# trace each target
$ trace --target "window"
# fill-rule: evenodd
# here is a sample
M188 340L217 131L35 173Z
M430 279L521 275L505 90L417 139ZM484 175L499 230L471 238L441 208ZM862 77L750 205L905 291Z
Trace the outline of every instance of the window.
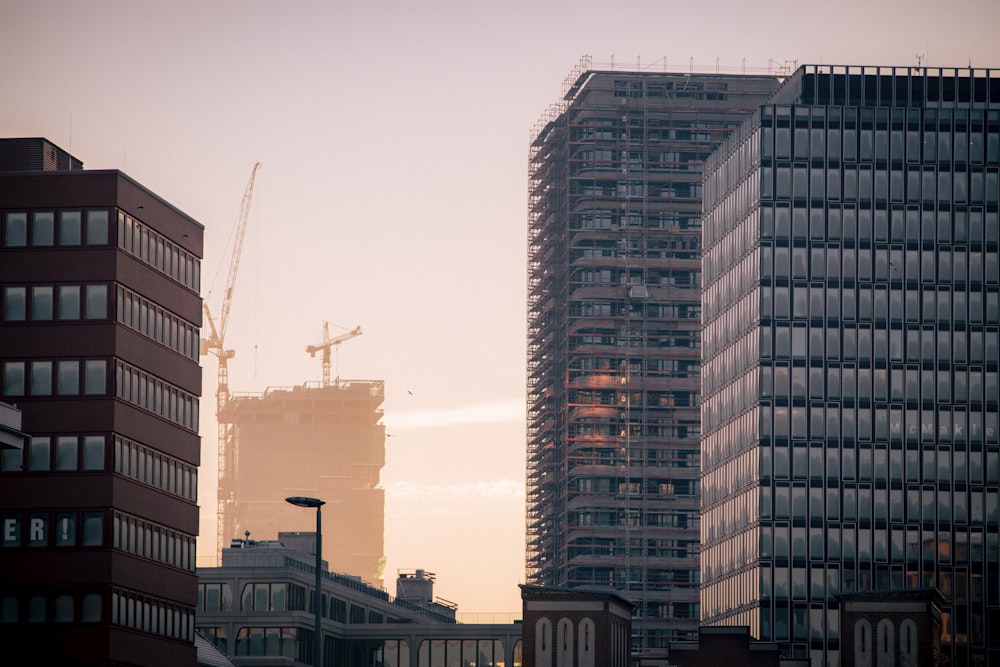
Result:
M107 286L103 285L87 285L85 288L85 307L86 319L107 319Z
M32 217L32 246L50 246L54 245L54 214L51 212L35 212Z
M84 512L82 523L83 529L82 544L85 546L101 546L103 543L103 512Z
M4 396L23 396L25 393L25 367L24 362L4 362Z
M104 360L88 360L84 362L85 376L85 382L84 393L88 395L102 395L106 393L106 364Z
M87 245L106 245L109 240L109 216L107 210L87 211Z
M52 395L52 369L53 363L50 361L30 361L31 373L30 395L35 396L45 396Z
M31 320L49 320L53 319L53 288L50 286L36 286L31 288L32 299L31 308Z
M64 211L60 213L59 238L59 246L77 246L81 244L81 215L80 211Z
M102 436L85 436L83 440L83 470L103 470L105 457L105 438Z
M5 247L25 247L27 244L27 214L23 212L13 212L7 214L5 222Z
M78 441L76 436L58 436L56 439L56 470L60 471L77 469L77 461Z
M60 594L55 597L53 608L53 622L73 622L73 597L69 594Z
M80 319L81 308L80 297L80 286L76 285L65 285L58 287L58 318L61 320L76 320Z
M62 395L75 395L79 394L80 386L79 372L80 362L76 360L61 360L57 362L57 394Z
M26 287L5 287L4 294L3 315L3 319L7 321L25 321L27 311L26 304Z
M46 437L32 437L29 442L28 457L28 470L32 471L41 470L50 470L50 438Z

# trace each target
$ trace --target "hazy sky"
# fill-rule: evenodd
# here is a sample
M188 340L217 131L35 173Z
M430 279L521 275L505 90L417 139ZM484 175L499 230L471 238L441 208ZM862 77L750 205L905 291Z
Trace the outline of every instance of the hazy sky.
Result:
M686 70L764 70L773 63L912 65L1000 67L1000 4L994 0L847 0L826 4L797 0L686 2L409 1L375 2L218 0L213 1L0 0L0 136L45 136L83 160L87 168L119 168L206 225L203 291L217 312L229 260L227 245L254 161L262 162L226 342L238 355L229 365L232 392L253 392L320 379L321 364L304 350L319 339L323 320L365 332L340 346L340 377L386 380L387 463L381 476L386 492L386 583L392 593L397 569L423 568L437 573L436 594L459 604L461 612L520 611L518 584L523 580L525 298L527 154L531 128L560 93L562 81L586 53L597 66L611 63ZM201 555L215 553L215 357L204 359Z

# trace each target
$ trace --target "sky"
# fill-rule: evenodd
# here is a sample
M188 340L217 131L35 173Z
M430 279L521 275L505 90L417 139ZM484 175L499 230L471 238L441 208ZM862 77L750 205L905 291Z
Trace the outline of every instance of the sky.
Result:
M393 594L396 571L421 568L436 573L436 593L477 621L519 612L524 569L524 500L527 159L532 128L560 94L562 82L585 55L599 68L763 73L798 64L1000 67L1000 4L993 0L846 0L828 4L799 0L689 2L521 0L483 1L189 0L0 0L0 136L44 136L96 169L120 169L205 225L202 293L215 313L221 305L240 202L254 163L261 161L225 343L237 353L229 365L231 392L241 393L320 380L320 360L305 353L329 321L332 336L361 325L364 334L340 345L333 373L345 379L384 379L387 460L380 480L386 491L386 586ZM215 553L215 358L203 357L200 557L204 565Z

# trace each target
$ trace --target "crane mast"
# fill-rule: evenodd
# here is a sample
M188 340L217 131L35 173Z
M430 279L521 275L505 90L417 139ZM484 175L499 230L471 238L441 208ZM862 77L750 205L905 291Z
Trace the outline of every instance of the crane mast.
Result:
M326 387L330 385L331 347L337 346L345 341L362 334L360 325L354 329L336 337L330 339L329 330L329 322L324 322L321 341L317 344L307 346L306 351L313 359L318 351L322 351L322 386Z
M218 491L217 548L221 549L224 544L224 508L228 508L233 502L232 484L229 476L234 471L235 451L232 435L232 426L225 414L230 398L228 374L228 360L235 356L235 350L225 349L225 337L231 306L236 277L238 273L256 175L261 165L255 162L243 196L235 230L233 250L218 321L213 318L207 302L202 303L209 330L209 336L201 340L201 354L213 353L218 359L217 400L216 414L218 426Z

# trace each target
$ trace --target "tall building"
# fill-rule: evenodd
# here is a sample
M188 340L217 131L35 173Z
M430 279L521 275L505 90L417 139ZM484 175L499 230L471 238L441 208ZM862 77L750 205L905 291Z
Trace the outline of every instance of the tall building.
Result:
M565 96L536 127L530 154L528 345L527 529L526 581L533 586L611 588L638 606L632 629L633 650L645 652L663 650L669 641L696 637L698 621L699 347L701 275L701 183L703 162L711 151L778 87L775 77L599 71L584 65L566 81Z
M381 423L384 382L336 379L333 383L270 389L259 395L233 395L222 418L233 426L227 469L233 472L220 480L220 507L225 534L229 539L243 538L248 530L255 538L274 539L280 530L315 531L315 515L284 502L288 496L315 496L327 502L323 510L324 532L336 537L324 544L324 555L334 570L359 577L376 586L382 586L384 562L384 490L379 485L380 472L385 462L385 426Z
M6 647L27 647L38 664L137 665L195 665L194 614L197 597L194 545L198 527L197 484L200 444L197 430L201 372L197 359L201 306L199 289L203 226L119 170L85 171L77 160L46 140L0 140L0 366L3 376L0 399L21 409L23 431L31 436L23 449L4 449L0 458L0 637Z
M709 159L705 173L702 405L702 614L705 624L748 625L759 639L778 642L789 653L832 667L842 663L841 592L938 588L943 595L941 644L949 665L1000 665L1000 441L998 437L1000 338L1000 74L995 70L807 66L800 69ZM881 624L877 641L890 644L902 638Z

